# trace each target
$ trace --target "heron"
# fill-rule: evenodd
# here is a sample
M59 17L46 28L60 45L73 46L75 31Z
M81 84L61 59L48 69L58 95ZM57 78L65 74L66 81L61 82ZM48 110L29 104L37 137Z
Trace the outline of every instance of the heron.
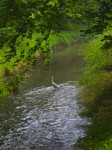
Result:
M52 85L55 89L59 89L59 85L56 84L53 80L53 75L52 77Z

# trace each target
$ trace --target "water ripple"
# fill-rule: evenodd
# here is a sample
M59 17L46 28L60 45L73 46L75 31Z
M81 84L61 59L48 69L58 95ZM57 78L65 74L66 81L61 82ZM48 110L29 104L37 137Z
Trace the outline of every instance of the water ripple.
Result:
M26 93L18 97L18 105L16 102L13 114L13 115L10 116L9 120L14 120L12 124L10 125L14 126L4 134L1 135L3 140L1 146L1 150L56 150L74 150L74 145L77 141L81 137L85 136L85 131L84 126L90 124L90 123L89 119L85 118L81 118L78 114L80 107L77 101L76 97L78 90L76 87L68 84L62 84L60 90L54 90L53 87L46 87L36 88L26 92ZM17 102L17 97L16 100Z

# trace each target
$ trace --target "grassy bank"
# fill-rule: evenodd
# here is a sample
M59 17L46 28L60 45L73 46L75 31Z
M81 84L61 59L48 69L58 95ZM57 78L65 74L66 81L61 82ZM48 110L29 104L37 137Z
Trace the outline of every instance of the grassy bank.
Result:
M82 142L82 147L86 150L111 150L112 148L112 95L111 91L107 91L107 93L101 97L100 98L98 102L94 104L94 109L92 109L92 125L88 127L87 131L87 135Z
M111 30L109 29L101 35L97 36L86 45L86 49L83 53L84 56L86 61L85 74L83 78L80 83L83 85L83 89L81 92L81 98L82 102L86 107L86 109L81 112L82 117L83 116L88 116L92 117L92 124L91 126L87 128L87 134L85 138L81 141L82 145L82 147L86 150L111 150L112 148L112 92L112 48L106 49L103 48L104 42L102 39L103 36L106 35L110 34Z

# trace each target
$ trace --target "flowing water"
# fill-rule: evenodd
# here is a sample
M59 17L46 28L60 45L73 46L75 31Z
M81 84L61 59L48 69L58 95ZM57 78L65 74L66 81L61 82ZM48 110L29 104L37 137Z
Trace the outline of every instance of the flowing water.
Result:
M73 81L77 82L81 76L82 72L81 69L83 62L82 58L77 55L77 48L72 47L64 48L63 50L59 50L54 53L53 60L49 70L45 69L44 64L40 67L35 67L35 70L29 79L21 86L18 95L10 96L4 100L0 102L0 150L76 150L81 148L76 147L77 140L85 136L85 126L91 123L88 118L83 118L78 115L78 113L83 106L80 105L77 99L77 94L80 89L76 86L73 85ZM55 90L51 85L51 78L52 74L54 76L54 80L59 84L60 88L59 90Z

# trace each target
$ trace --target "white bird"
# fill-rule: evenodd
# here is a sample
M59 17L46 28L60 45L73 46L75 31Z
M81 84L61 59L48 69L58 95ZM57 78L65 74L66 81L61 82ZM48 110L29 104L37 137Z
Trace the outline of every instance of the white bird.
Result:
M55 89L59 89L59 85L56 84L53 80L53 75L52 77L52 85Z

